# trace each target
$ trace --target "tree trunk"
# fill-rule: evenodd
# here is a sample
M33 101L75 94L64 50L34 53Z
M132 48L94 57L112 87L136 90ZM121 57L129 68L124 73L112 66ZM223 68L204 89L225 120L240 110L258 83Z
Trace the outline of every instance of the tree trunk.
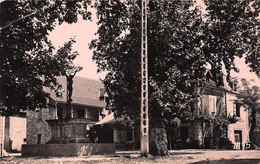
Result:
M251 149L254 149L254 138L253 140L254 136L254 132L256 125L256 111L253 109L251 113L251 123L249 135L249 139L251 143Z
M162 126L158 126L151 127L150 134L150 154L151 154L155 156L168 156L169 154L169 152L167 148L167 136L164 124L162 123L164 122L161 122L158 124Z
M201 147L204 148L205 148L205 124L204 119L201 125L202 127L202 143Z
M172 150L172 139L171 141L172 137L169 132L168 136L168 140L169 144L168 142L169 146L169 150Z

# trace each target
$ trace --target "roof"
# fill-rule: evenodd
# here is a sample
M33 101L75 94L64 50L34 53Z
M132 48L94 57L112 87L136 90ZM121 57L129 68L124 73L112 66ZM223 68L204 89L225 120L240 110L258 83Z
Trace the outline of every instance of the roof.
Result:
M75 76L73 79L73 85L72 104L84 105L85 106L99 107L103 108L106 107L106 103L104 101L100 101L99 98L99 90L103 88L104 88L104 86L100 80L95 80L87 78ZM61 98L56 96L57 95L53 92L50 92L51 95L50 96L56 101L61 103L65 103L66 101L66 89L67 91L66 84L66 77L58 77L57 79L58 83L62 85L62 96Z
M114 113L112 113L106 116L101 120L94 125L97 125L108 124L114 122L115 121L114 117Z
M207 69L204 74L208 79L209 77L209 80L206 86L206 89L211 90L215 90L219 92L226 92L234 94L238 94L238 92L233 90L232 89L226 79L226 77L224 74L222 78L223 78L223 84L221 86L217 86L213 76L213 74L211 70ZM232 81L237 80L236 78L232 77L230 77Z

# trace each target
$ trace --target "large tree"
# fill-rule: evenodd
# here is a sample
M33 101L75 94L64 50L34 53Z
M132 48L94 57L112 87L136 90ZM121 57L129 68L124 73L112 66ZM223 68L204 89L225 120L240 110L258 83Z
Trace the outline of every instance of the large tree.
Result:
M87 6L91 4L89 0L61 1L50 0L46 1L39 1L23 0L21 1L4 1L0 3L1 20L0 23L0 55L1 53L0 62L0 101L1 105L0 112L1 115L11 115L17 113L21 110L32 110L39 108L46 107L48 95L43 88L47 87L57 91L60 87L56 80L55 76L65 75L65 70L71 66L70 61L74 59L77 55L77 52L70 54L66 52L71 50L72 43L75 41L73 39L68 42L54 55L54 48L48 38L48 34L55 28L55 26L64 22L71 23L77 22L78 14L81 14L85 20L90 19L90 12L87 11Z
M259 86L251 86L249 81L248 81L245 79L241 79L242 86L241 87L239 93L238 98L240 98L241 103L245 108L248 112L250 116L250 124L249 139L251 143L251 148L254 148L255 144L254 135L255 129L256 131L256 126L257 120L256 116L260 114L260 90Z
M197 99L199 92L194 91L194 88L204 86L205 82L204 75L206 63L211 64L214 74L215 81L220 85L223 83L222 78L222 62L229 73L234 68L234 56L241 56L246 52L247 60L253 71L259 74L259 59L257 55L257 41L256 23L259 10L256 1L250 3L246 1L242 3L234 0L231 5L218 1L214 2L210 1L207 2L207 16L203 19L199 8L195 7L193 1L160 1L150 0L148 4L148 26L149 98L149 115L151 128L151 132L157 134L152 136L158 136L150 139L153 144L152 154L161 155L167 155L166 140L164 126L176 117L184 118L189 116L193 110L192 105ZM90 47L94 49L93 59L97 62L100 71L110 71L104 80L104 82L111 99L109 106L115 111L117 115L128 115L133 119L138 120L140 112L140 82L141 78L140 71L141 31L141 14L140 1L98 0L96 5L99 28L97 32L98 36L98 40L93 40ZM253 43L248 42L248 39L252 39ZM222 8L219 14L219 8Z
M155 149L153 153L159 155L164 155L168 154L164 127L168 120L173 119L178 115L185 114L181 109L189 109L192 101L196 99L196 94L194 94L194 87L204 84L203 77L206 62L200 50L202 35L201 26L202 20L199 9L190 9L192 2L184 1L165 2L149 1L148 8L148 38L149 86L149 109L151 129L152 136L156 138L151 139L152 144ZM141 76L140 71L141 23L141 16L140 1L135 2L131 1L123 2L119 1L99 1L96 3L99 28L97 33L100 37L92 42L91 47L95 49L93 59L95 59L99 67L99 70L108 70L109 72L104 81L111 98L110 107L115 110L118 115L126 114L133 118L139 118L140 108L140 84ZM163 141L158 138L152 133L156 133L165 139Z

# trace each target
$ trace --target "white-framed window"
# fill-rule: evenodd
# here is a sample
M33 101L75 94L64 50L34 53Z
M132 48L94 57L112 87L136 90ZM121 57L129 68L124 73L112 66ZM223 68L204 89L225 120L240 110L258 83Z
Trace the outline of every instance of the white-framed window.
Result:
M209 111L213 116L216 112L216 96L211 96L210 94L209 99Z

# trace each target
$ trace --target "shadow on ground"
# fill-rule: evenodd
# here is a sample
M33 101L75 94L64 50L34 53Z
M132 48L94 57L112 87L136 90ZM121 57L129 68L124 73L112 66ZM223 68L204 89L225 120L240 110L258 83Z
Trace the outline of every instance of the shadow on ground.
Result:
M206 154L203 152L170 152L170 155L183 155L188 154L186 155L191 154Z
M190 164L258 164L260 163L260 159L226 159L228 160L223 159L221 160L206 160L193 163Z

